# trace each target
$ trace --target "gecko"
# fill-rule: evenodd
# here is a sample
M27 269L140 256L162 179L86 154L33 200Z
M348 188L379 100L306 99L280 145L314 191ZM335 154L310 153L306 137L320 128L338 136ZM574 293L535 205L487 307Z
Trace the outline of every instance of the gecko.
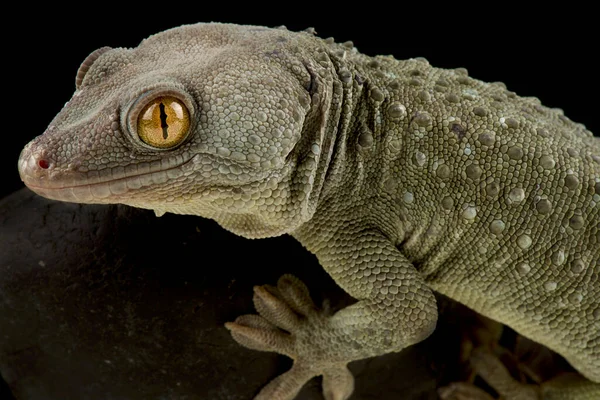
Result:
M74 94L43 133L24 147L17 164L22 181L34 192L50 199L75 203L118 204L153 210L159 216L167 212L212 218L223 228L246 238L263 238L289 234L315 255L326 272L357 302L332 314L314 305L308 289L297 277L284 273L275 285L255 285L253 299L257 314L243 315L225 325L236 342L251 349L276 352L294 359L291 369L268 383L254 399L292 400L308 380L321 375L323 395L327 400L349 399L355 386L348 362L398 351L427 338L435 329L437 317L435 290L561 354L582 377L558 386L558 398L593 398L600 393L600 139L557 109L546 108L535 97L520 97L501 83L486 83L469 76L466 69L437 69L422 58L398 60L390 56L366 56L351 43L319 38L313 29L295 33L286 29L203 22L171 29L147 38L134 48L100 48L91 53L77 70Z

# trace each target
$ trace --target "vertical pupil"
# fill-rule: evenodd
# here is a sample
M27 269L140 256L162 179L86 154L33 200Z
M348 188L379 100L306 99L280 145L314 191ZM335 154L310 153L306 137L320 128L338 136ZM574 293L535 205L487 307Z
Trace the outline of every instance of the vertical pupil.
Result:
M167 140L168 136L168 132L167 115L165 111L165 105L161 102L159 106L160 112L160 116L161 126L163 133L163 139Z

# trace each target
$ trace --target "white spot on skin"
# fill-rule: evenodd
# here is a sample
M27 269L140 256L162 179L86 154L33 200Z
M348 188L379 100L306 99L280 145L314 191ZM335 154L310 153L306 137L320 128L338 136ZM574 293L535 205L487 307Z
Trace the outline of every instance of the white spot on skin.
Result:
M467 206L464 210L461 216L467 220L473 220L476 216L477 215L477 211L476 207L472 206Z
M553 281L549 281L544 284L544 286L545 290L551 292L549 291L554 291L557 287L557 283Z
M416 151L415 154L415 161L417 165L421 167L426 163L427 159L426 155L423 153L419 151Z
M506 227L505 223L501 220L494 220L490 225L490 230L493 234L497 235L504 231L505 227Z
M414 202L414 197L413 193L409 192L405 192L403 195L403 201L408 204L410 204Z
M511 203L518 203L524 200L525 196L525 191L521 188L513 188L509 193L508 197Z
M565 261L566 257L564 251L560 250L559 250L552 255L552 262L553 264L558 266L562 265Z
M42 260L41 259L38 263L39 266L44 267L46 266L46 263Z
M530 236L526 234L522 234L524 235L519 236L517 240L517 242L518 246L522 249L526 249L530 247L532 243L532 240Z

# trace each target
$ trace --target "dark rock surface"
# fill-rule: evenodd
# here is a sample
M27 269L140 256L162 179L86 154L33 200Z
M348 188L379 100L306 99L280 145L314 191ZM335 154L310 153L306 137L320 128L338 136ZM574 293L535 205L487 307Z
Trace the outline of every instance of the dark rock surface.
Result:
M25 188L0 201L0 371L17 400L100 399L205 399L224 400L249 399L272 378L289 368L291 361L282 356L242 348L233 341L223 324L243 314L254 312L251 299L253 285L273 283L285 272L293 273L306 283L318 305L328 298L333 308L340 308L352 301L331 279L318 264L315 258L290 237L250 241L230 234L211 221L191 216L166 215L157 219L152 212L123 206L102 206L61 203L43 199ZM455 359L454 350L449 354L442 349L458 349L458 334L441 319L435 334L427 340L402 352L351 363L356 379L356 391L351 399L435 399L440 377L447 368L447 358ZM319 379L315 379L303 389L298 400L321 399Z

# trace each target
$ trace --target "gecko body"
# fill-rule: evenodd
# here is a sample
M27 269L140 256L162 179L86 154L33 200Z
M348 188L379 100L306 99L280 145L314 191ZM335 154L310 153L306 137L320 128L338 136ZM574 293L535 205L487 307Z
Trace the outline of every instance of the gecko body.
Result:
M42 196L63 201L86 203L118 203L165 212L196 215L214 219L224 228L250 239L291 234L313 253L336 282L358 302L330 316L323 313L311 302L307 288L296 278L285 274L275 286L257 286L253 299L259 315L244 315L226 326L239 343L258 350L276 351L295 359L291 370L273 380L257 395L256 399L292 399L307 380L323 374L323 392L327 399L349 398L354 386L347 362L399 350L424 339L436 328L435 290L549 347L565 357L590 383L593 392L600 381L600 140L558 110L545 107L535 98L521 98L499 83L485 83L469 77L465 69L436 69L423 59L397 60L389 56L367 57L348 43L340 44L303 32L223 24L199 24L176 28L151 36L134 49L98 49L84 61L77 74L75 94L42 135L28 144L20 155L19 170L25 184Z

